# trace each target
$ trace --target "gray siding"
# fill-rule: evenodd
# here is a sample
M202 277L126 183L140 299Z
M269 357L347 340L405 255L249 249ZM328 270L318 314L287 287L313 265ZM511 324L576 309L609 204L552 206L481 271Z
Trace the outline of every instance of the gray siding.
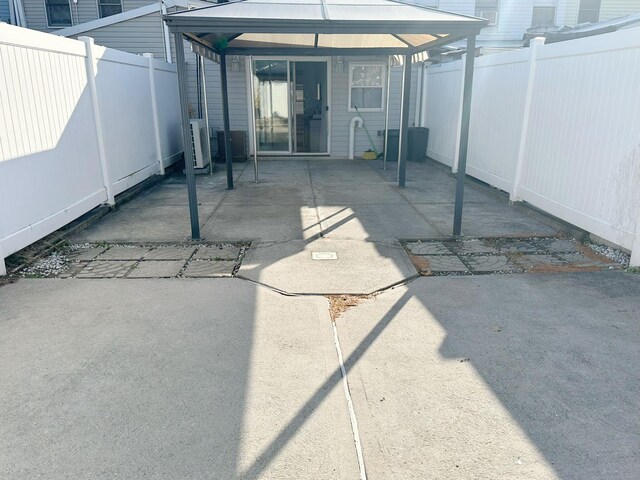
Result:
M93 37L97 44L135 54L151 53L157 58L165 60L164 34L160 12L156 12L145 16L132 19L123 22L84 32L79 36L86 36Z
M34 29L47 32L53 32L65 27L48 27L44 0L23 0L23 4L28 28ZM78 0L77 4L71 3L71 10L73 25L75 25L98 19L98 15L97 0ZM122 0L123 6L123 11L127 11L158 2L151 0Z
M9 24L10 17L9 0L0 0L0 21L4 21Z

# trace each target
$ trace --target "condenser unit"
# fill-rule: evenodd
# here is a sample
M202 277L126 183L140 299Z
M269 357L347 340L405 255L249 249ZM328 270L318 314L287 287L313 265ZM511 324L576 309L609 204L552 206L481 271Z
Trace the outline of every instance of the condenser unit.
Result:
M209 139L205 119L190 119L190 125L194 163L195 168L205 168L210 164L211 158Z

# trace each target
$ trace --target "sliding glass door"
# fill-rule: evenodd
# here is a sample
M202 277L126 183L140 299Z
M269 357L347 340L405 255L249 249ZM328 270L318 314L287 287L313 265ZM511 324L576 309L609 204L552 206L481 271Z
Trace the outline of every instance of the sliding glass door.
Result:
M313 60L256 59L253 64L254 82L255 123L258 152L276 154L328 154L328 117L329 113L328 70L328 62Z

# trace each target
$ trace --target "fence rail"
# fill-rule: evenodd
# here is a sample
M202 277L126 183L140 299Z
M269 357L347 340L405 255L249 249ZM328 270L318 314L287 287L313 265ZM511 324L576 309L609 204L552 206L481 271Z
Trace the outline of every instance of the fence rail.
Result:
M522 200L610 242L632 251L632 264L640 265L640 108L640 36L636 28L586 38L547 45L536 39L530 48L477 58L474 79L467 173L509 193L512 200ZM423 117L430 133L429 157L457 169L457 140L462 92L463 61L456 62L427 68L424 90L427 99Z
M74 40L17 27L0 24L0 274L4 274L4 258L47 235L103 203L113 203L115 196L152 175L164 172L164 168L179 159L182 151L176 66L145 56L138 56L95 45L91 39Z

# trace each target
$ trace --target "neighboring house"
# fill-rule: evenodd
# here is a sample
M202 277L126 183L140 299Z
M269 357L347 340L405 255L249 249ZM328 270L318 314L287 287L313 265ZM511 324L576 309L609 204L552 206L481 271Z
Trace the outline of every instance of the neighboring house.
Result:
M9 0L0 0L0 21L8 23L13 23L11 19L11 12L9 4Z
M403 0L407 2L463 14L479 16L491 20L492 25L484 29L478 39L478 45L482 47L501 48L512 48L522 46L523 35L532 27L553 25L560 26L573 26L586 22L596 22L629 15L640 12L640 0Z

